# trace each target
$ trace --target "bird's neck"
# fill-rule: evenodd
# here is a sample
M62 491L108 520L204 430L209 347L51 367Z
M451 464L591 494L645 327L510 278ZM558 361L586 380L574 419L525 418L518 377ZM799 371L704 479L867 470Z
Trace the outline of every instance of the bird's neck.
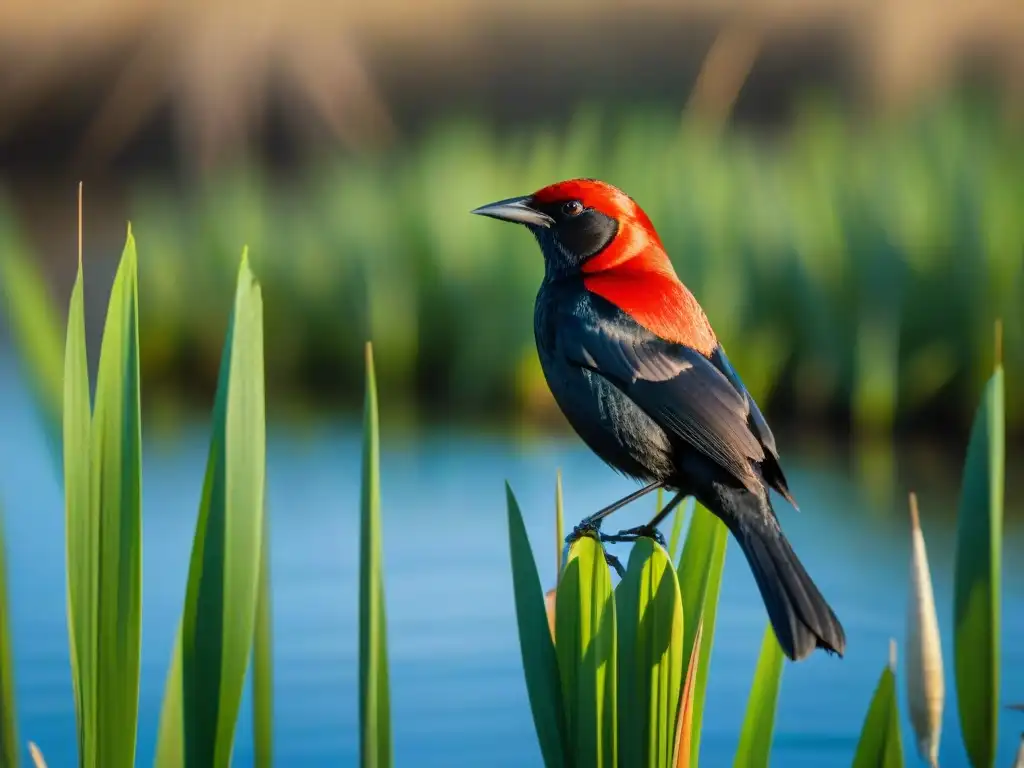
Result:
M671 266L666 270L660 262L646 263L634 259L608 269L583 273L583 285L589 291L605 299L629 315L645 328L663 339L688 346L706 357L710 357L718 345L717 338L700 304L689 289L679 280Z
M626 223L621 226L613 240L602 250L582 264L582 271L586 274L594 274L611 270L627 270L631 272L643 271L668 275L675 277L675 270L658 236L651 228L639 226L634 223Z

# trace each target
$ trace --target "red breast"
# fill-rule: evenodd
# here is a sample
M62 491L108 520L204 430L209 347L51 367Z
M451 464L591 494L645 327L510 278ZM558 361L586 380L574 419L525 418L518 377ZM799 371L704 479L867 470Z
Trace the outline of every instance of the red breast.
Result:
M694 296L677 277L675 270L650 219L632 198L612 185L589 179L574 179L549 186L535 193L532 198L542 203L568 199L579 199L586 207L596 209L618 221L618 230L612 241L599 253L586 261L582 267L585 288L615 305L653 333L666 340L686 345L708 357L719 343L705 314Z

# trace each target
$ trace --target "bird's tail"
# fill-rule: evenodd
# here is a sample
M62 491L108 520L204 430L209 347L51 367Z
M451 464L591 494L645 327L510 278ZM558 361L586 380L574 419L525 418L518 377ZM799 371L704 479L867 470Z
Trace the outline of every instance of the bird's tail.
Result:
M733 532L747 559L761 594L777 639L785 655L793 660L803 659L818 648L843 656L845 646L845 633L838 619L804 568L790 544L778 526L773 513L768 518L758 515L756 520L745 519L735 526Z

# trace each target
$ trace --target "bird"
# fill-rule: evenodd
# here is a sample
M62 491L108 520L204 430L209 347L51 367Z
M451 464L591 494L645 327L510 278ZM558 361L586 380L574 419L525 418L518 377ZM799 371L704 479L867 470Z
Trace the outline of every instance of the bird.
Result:
M791 661L800 661L817 649L843 657L846 637L839 620L803 566L783 532L769 495L772 489L797 508L781 466L775 438L763 414L731 364L701 305L680 279L651 220L631 197L612 185L589 177L555 182L529 195L505 199L475 208L471 213L525 226L533 234L544 258L544 273L534 306L534 336L543 374L556 403L581 440L610 467L644 486L584 519L567 538L567 544L590 533L605 541L635 541L645 535L665 544L657 526L686 496L692 496L722 521L745 555L780 647ZM601 522L613 512L660 487L675 494L648 524L610 535L600 533Z

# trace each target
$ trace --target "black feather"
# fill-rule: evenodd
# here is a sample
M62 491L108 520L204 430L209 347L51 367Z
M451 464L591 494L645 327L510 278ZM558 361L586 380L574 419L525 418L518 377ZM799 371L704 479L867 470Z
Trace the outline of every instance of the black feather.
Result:
M663 340L635 324L591 321L576 314L565 314L559 323L557 345L570 363L597 373L612 383L663 428L703 453L731 473L752 491L759 489L760 481L752 466L765 458L764 448L748 425L749 407L747 398L736 390L723 373L697 352L683 345Z
M707 503L725 523L743 550L760 592L776 636L785 655L793 660L803 659L817 648L842 656L845 650L845 635L841 624L805 569L779 526L766 494L756 495L740 489L717 486Z
M742 380L728 359L723 348L719 344L710 357L710 361L727 376L739 393L747 399L749 410L749 425L760 441L766 455L761 467L761 473L766 483L778 492L796 509L797 505L790 491L781 466L774 436L755 400L751 397Z
M758 407L720 348L708 358L685 346L659 338L609 302L588 292L578 276L544 280L535 308L535 333L541 364L553 396L573 428L596 454L618 471L645 482L660 481L673 490L692 495L723 521L744 550L782 649L790 659L802 659L817 647L842 655L846 638L837 618L812 581L783 534L771 505L768 489L772 487L793 503L779 461L774 437Z

